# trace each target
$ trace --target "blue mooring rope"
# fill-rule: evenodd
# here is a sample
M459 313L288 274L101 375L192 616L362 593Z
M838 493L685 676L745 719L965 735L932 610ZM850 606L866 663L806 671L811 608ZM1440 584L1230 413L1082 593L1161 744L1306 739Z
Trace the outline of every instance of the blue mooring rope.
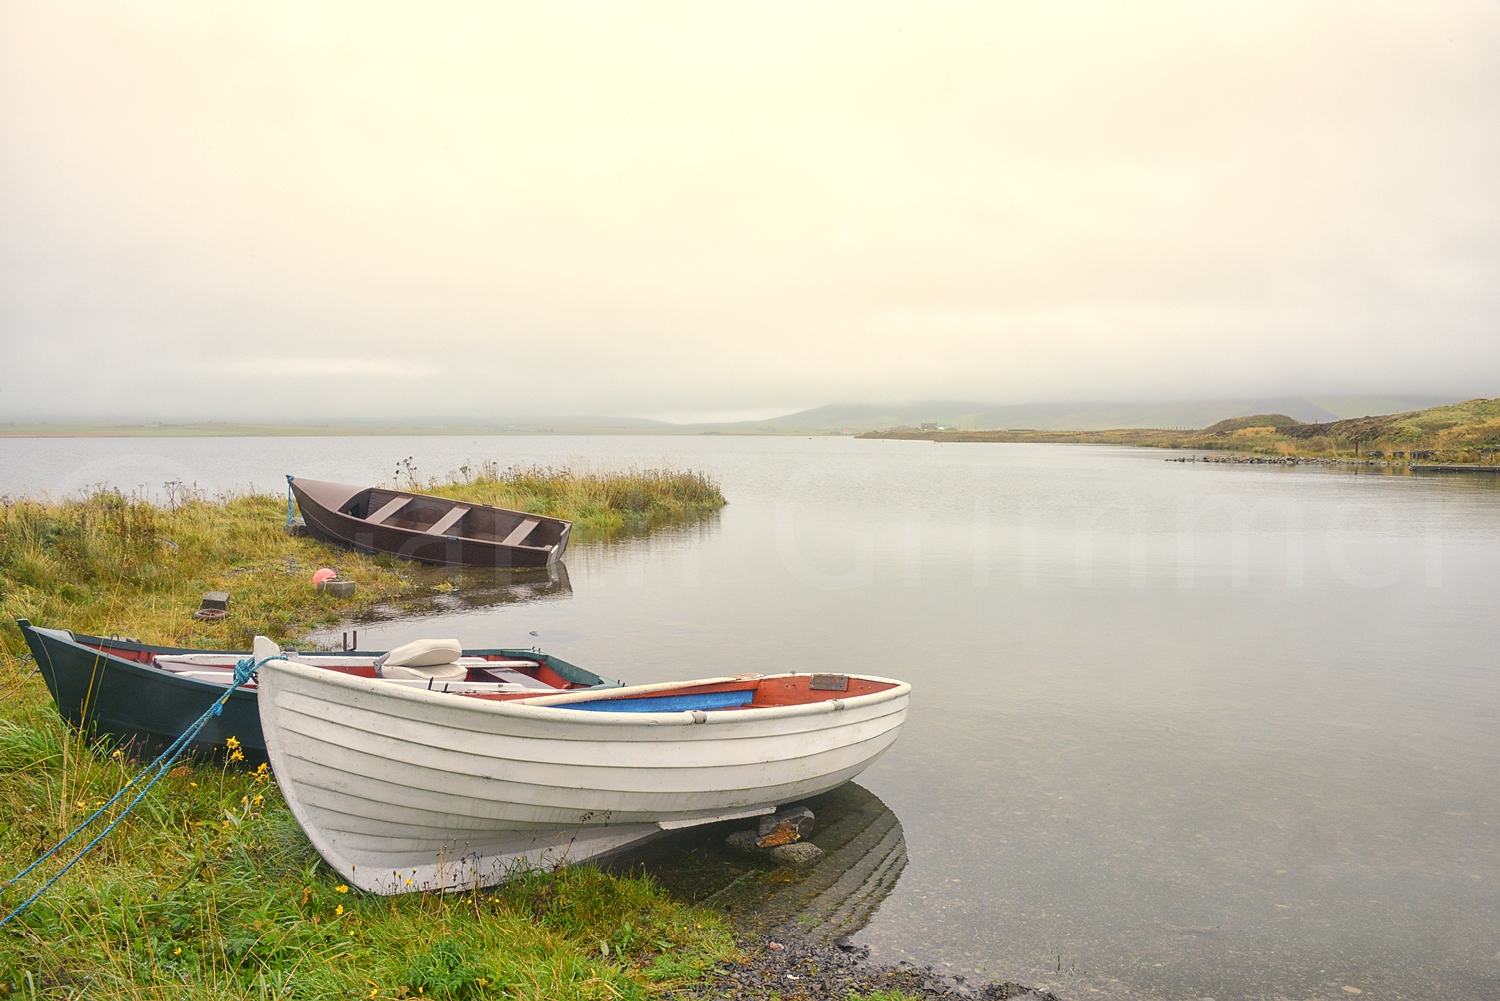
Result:
M293 493L291 485L292 476L287 474L288 488L288 504L286 524L289 527L293 525L294 519Z
M114 796L55 845L5 884L3 888L9 888L58 851L102 815L143 778L155 769L155 773L121 813L41 887L0 921L0 929L22 914L120 823L160 779L212 717L218 716L231 695L250 680L266 660L256 664L253 656L241 659L236 665L232 684L205 712L154 761L123 786Z

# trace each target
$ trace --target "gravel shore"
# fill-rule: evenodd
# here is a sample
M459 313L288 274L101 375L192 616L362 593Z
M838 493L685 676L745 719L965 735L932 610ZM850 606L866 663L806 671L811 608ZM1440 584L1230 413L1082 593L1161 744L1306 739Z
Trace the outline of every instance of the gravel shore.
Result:
M746 961L722 967L700 983L675 995L683 999L727 999L731 1001L846 1001L851 994L863 996L882 991L924 998L948 997L987 1001L1022 999L1026 1001L1062 1001L1050 992L1038 992L1013 982L968 984L961 978L941 977L930 969L903 965L883 967L869 963L867 949L842 943L763 937L740 942Z

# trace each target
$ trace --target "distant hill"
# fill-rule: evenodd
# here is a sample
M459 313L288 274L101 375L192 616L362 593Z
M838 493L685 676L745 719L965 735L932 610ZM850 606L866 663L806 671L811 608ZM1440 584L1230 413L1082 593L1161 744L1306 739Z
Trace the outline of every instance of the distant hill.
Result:
M1280 398L1210 400L1169 403L1053 403L1000 405L963 401L920 401L908 404L843 404L823 406L766 420L679 426L681 430L727 433L858 432L931 423L962 430L1002 430L1015 429L1077 431L1128 428L1200 429L1243 414L1271 414L1294 422L1331 422L1344 418L1403 412L1457 401L1450 398L1408 397L1284 397Z
M1357 442L1366 447L1435 449L1444 452L1500 448L1500 399L1475 399L1457 405L1435 407L1413 412L1362 417L1323 424L1312 423L1276 428L1277 435L1298 443L1320 439Z
M1084 443L1249 452L1314 457L1372 457L1439 462L1470 463L1500 454L1500 399L1476 399L1461 403L1393 414L1368 416L1323 422L1301 422L1283 413L1266 413L1224 419L1204 429L1183 431L1157 428L1127 428L1085 431L963 431L892 430L866 433L860 437L935 441Z
M1218 422L1203 430L1203 434L1208 435L1224 434L1249 428L1280 428L1303 424L1302 422L1283 414L1259 414L1250 416L1230 418Z

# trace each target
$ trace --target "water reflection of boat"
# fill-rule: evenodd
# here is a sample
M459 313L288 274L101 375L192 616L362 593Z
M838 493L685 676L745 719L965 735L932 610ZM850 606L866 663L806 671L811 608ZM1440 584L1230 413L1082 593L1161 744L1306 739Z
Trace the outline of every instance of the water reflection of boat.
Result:
M361 613L359 622L409 621L420 618L518 604L568 599L573 593L566 565L559 562L544 568L497 571L476 570L471 568L426 567L415 570L412 576L416 589L415 595L400 601L378 605ZM337 640L337 631L330 634Z
M620 869L644 869L677 897L725 910L740 930L783 937L797 936L825 940L839 939L863 928L897 883L908 859L900 820L879 798L857 784L847 783L833 791L804 801L815 813L819 825L809 840L826 853L820 861L804 870L779 866L728 848L723 842L729 832L746 825L732 823L672 835L614 859L611 866Z

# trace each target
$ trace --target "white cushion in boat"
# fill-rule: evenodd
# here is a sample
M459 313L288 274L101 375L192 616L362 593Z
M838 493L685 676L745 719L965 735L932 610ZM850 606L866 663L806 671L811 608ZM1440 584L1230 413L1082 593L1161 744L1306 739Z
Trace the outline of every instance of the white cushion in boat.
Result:
M462 647L456 639L422 639L396 647L379 659L377 663L383 666L400 667L432 667L451 664L462 655Z
M463 650L456 639L423 639L399 646L376 660L377 673L381 678L392 679L450 681L463 680L467 675L467 668L457 662Z
M386 663L377 667L377 673L382 679L393 680L415 680L448 682L464 680L467 676L467 668L457 663L418 667L401 665L393 665Z

